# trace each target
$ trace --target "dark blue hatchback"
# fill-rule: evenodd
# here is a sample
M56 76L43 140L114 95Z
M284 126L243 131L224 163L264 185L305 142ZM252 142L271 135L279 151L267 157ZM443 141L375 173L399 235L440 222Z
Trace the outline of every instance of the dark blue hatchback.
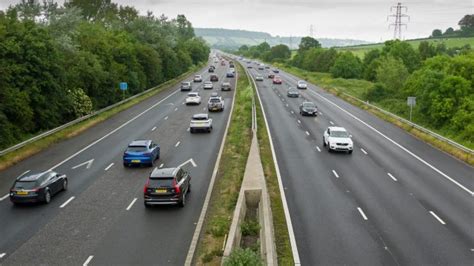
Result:
M135 140L129 144L123 155L123 163L125 167L136 165L146 165L153 166L155 160L159 159L160 155L160 148L157 144L150 140Z

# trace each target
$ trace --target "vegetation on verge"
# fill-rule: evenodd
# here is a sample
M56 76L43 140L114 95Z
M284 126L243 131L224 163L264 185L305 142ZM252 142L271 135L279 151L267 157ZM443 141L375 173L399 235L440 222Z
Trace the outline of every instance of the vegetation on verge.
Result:
M223 252L224 241L229 230L244 174L252 137L251 127L252 119L252 90L245 72L241 66L237 64L238 81L236 91L232 117L226 138L225 144L218 170L205 221L198 245L196 256L196 263L199 265L220 265Z

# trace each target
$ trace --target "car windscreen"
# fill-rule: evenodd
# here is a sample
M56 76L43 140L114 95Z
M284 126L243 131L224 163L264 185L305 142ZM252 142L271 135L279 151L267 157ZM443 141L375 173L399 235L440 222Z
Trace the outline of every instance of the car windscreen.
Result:
M169 178L161 178L157 179L151 178L150 177L148 186L153 188L166 187L173 187L173 180L175 180L171 177Z
M147 147L145 146L130 146L127 148L127 152L145 152L147 149Z
M315 106L315 104L313 103L303 103L303 107L310 108L314 108Z
M37 186L37 182L35 181L18 181L17 183L16 181L14 188L17 189L23 189L27 190L36 188Z
M181 85L185 86L189 86L191 84L188 82L182 82Z
M188 94L188 97L196 97L199 95L196 93L192 93Z
M330 137L343 138L348 138L349 136L349 134L345 131L331 131L330 135L332 136Z

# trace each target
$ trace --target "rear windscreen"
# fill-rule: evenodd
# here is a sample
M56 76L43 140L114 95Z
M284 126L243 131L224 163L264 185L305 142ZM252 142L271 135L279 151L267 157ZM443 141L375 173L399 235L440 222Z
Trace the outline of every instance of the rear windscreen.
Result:
M128 152L143 152L147 150L146 146L129 146L127 149Z
M19 181L15 183L15 189L27 189L25 190L34 189L36 186L36 182L34 181Z
M162 178L158 179L149 179L149 187L155 188L164 187L172 187L173 185L173 178Z

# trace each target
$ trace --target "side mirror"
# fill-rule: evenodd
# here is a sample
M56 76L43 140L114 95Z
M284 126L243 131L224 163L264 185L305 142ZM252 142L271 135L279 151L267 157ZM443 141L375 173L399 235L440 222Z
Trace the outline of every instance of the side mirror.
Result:
M349 135L350 138L352 138L352 135Z

